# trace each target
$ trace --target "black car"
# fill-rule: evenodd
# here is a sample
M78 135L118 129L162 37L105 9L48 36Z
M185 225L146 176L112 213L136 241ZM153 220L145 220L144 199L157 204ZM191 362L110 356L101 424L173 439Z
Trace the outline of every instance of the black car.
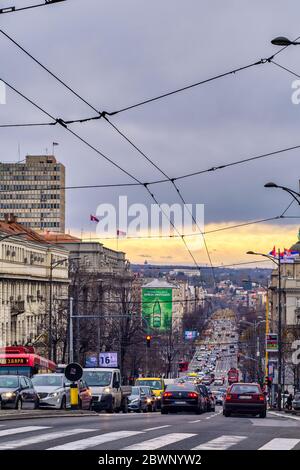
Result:
M28 377L23 376L5 375L0 375L0 409L10 408L14 409L18 409L27 408L34 409L38 408L39 404L39 400L37 392L35 390L31 381Z
M166 414L170 412L183 411L193 411L197 413L195 414L200 414L206 411L206 404L205 399L198 385L195 385L191 383L186 382L184 383L177 383L168 385L165 391L162 396L161 405L161 414Z

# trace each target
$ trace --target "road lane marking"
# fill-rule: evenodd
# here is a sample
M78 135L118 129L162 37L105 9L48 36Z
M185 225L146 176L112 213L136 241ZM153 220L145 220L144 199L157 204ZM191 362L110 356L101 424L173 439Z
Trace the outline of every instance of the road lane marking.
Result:
M197 446L191 449L192 450L225 450L237 444L243 440L247 438L247 436L232 436L224 435L210 441L208 441Z
M186 433L173 433L162 436L131 445L122 449L123 450L155 450L180 441L186 439L190 437L196 436L196 434Z
M161 426L160 426L149 428L143 430L143 432L155 430L164 428L172 426L170 425L163 425Z
M88 438L75 441L61 445L49 448L46 450L82 450L99 445L105 443L114 441L125 438L131 437L137 435L144 433L140 431L119 431L117 432L112 432L99 435Z
M274 438L263 446L258 449L259 450L290 450L296 446L300 441L300 439L277 438L276 438Z
M283 415L279 413L270 411L268 411L268 414L275 415L273 416L278 416L282 418L286 418L293 419L299 421L300 421L300 417L293 416L289 415Z
M96 429L80 429L76 428L78 429L73 429L44 434L30 437L23 439L13 441L9 441L5 443L0 443L0 450L13 449L34 444L45 442L78 434L99 431Z
M203 420L199 419L194 421L190 421L187 423L195 423L200 422Z
M31 432L51 428L48 426L26 426L24 427L17 428L13 428L2 430L0 432L0 437L5 436L16 434Z

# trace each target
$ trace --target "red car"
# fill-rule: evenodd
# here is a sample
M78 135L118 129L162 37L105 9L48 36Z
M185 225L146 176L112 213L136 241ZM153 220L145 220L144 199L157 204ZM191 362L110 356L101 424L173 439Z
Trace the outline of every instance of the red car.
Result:
M228 417L233 413L243 413L247 414L258 415L262 418L266 418L266 411L267 407L266 398L265 394L263 393L259 384L255 383L233 383L228 389L226 393L224 402L223 407L223 416Z

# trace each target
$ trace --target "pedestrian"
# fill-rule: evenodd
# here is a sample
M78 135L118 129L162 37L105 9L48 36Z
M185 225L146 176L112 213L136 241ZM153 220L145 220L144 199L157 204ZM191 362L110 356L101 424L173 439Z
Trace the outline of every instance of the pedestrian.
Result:
M292 406L293 396L291 393L287 396L289 397L287 398L285 407L289 410L292 410Z

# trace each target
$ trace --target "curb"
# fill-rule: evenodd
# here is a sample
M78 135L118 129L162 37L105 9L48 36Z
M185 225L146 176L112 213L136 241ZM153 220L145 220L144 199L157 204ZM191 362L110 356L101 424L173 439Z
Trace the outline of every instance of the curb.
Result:
M70 411L69 413L63 412L65 413L60 414L46 413L38 414L40 413L33 413L23 414L13 413L1 416L1 411L0 414L0 423L1 421L12 420L33 419L54 418L62 418L87 417L98 416L98 413L94 412L80 413L76 413Z

